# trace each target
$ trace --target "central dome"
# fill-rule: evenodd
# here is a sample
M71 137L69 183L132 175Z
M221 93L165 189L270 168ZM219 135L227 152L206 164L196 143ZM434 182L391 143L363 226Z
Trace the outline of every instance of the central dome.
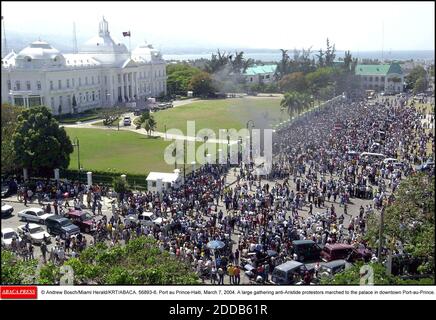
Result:
M124 44L114 41L110 35L108 28L108 22L103 18L99 25L99 35L92 38L87 41L81 48L81 52L86 53L114 53L123 54L128 53L128 49Z

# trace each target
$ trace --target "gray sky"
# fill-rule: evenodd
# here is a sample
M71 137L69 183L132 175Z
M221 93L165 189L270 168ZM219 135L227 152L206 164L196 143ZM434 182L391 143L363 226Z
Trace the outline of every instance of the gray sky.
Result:
M213 47L224 46L240 48L297 48L313 46L315 50L325 46L325 39L329 37L338 50L349 49L353 51L382 50L382 27L384 23L384 50L434 50L435 24L435 2L279 2L106 2L13 2L2 1L1 5L7 31L14 31L37 34L41 36L55 34L63 36L67 39L72 39L72 25L75 20L79 40L96 35L102 14L108 21L111 35L123 41L121 32L131 30L132 34L132 45L146 40L158 46L185 47ZM127 37L123 42L128 43Z

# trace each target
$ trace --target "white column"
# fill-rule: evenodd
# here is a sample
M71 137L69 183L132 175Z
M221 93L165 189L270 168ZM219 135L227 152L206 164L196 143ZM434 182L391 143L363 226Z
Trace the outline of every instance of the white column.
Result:
M191 163L193 171L194 173L196 169L196 163L197 162L193 161Z
M28 169L27 168L23 168L23 173L24 181L27 181L28 179Z
M87 172L87 184L88 188L92 186L92 172Z
M218 150L218 162L219 160L218 164L225 164L224 160L223 159L223 153L222 149L218 149L217 152Z
M209 152L206 156L206 160L207 164L211 164L211 155Z
M57 168L55 169L54 170L54 177L57 182L59 182L60 178L59 169Z
M126 89L127 93L127 97L130 102L131 99L131 90L129 90L129 86L131 89L131 81L132 83L131 78L131 73L129 73L127 74L126 75L126 81L127 85ZM130 79L129 81L129 76L130 74Z
M122 176L121 174L121 179L125 181L126 181L126 176L124 173Z
M122 102L126 101L125 100L125 95L124 88L125 84L124 79L124 74L121 73L121 92Z

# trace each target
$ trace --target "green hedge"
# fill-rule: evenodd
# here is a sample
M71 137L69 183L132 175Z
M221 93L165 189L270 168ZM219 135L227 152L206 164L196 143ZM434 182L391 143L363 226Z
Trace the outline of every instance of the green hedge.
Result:
M93 183L108 185L112 185L113 178L122 176L122 174L126 174L126 179L129 185L132 189L143 190L147 189L147 184L146 179L148 174L142 175L136 174L136 175L113 171L114 172L100 171L92 171L92 177ZM79 181L86 183L87 181L87 176L86 172L82 172L81 171L79 175L77 170L61 170L60 175L61 178L65 178L69 180Z
M101 108L95 110L94 109L85 111L81 113L75 114L67 114L59 116L59 115L55 116L56 119L61 123L74 123L78 121L85 121L94 120L100 118L101 118L100 112Z

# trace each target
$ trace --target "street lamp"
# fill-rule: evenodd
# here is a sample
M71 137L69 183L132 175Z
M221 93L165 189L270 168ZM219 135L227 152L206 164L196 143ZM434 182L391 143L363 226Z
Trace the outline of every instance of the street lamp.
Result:
M79 140L76 136L73 141L74 143L72 145L73 147L77 147L78 153L77 152L78 156L78 182L80 178L80 172L81 168L80 163L80 147Z
M230 160L230 136L227 128L227 167L229 166Z
M208 150L206 144L208 140L208 136L204 136L203 138L204 144L204 158L206 158L207 152Z
M248 120L246 124L247 130L249 129L250 133L250 137L249 135L250 141L250 162L251 166L253 162L252 145L252 129L255 125L253 120ZM250 130L249 128L249 124L251 123Z
M186 160L187 145L187 141L188 140L184 139L184 151L183 168L183 181L185 184L186 178L186 162L187 158Z
M239 136L238 141L238 166L242 165L241 164L242 158L242 138L243 137Z

